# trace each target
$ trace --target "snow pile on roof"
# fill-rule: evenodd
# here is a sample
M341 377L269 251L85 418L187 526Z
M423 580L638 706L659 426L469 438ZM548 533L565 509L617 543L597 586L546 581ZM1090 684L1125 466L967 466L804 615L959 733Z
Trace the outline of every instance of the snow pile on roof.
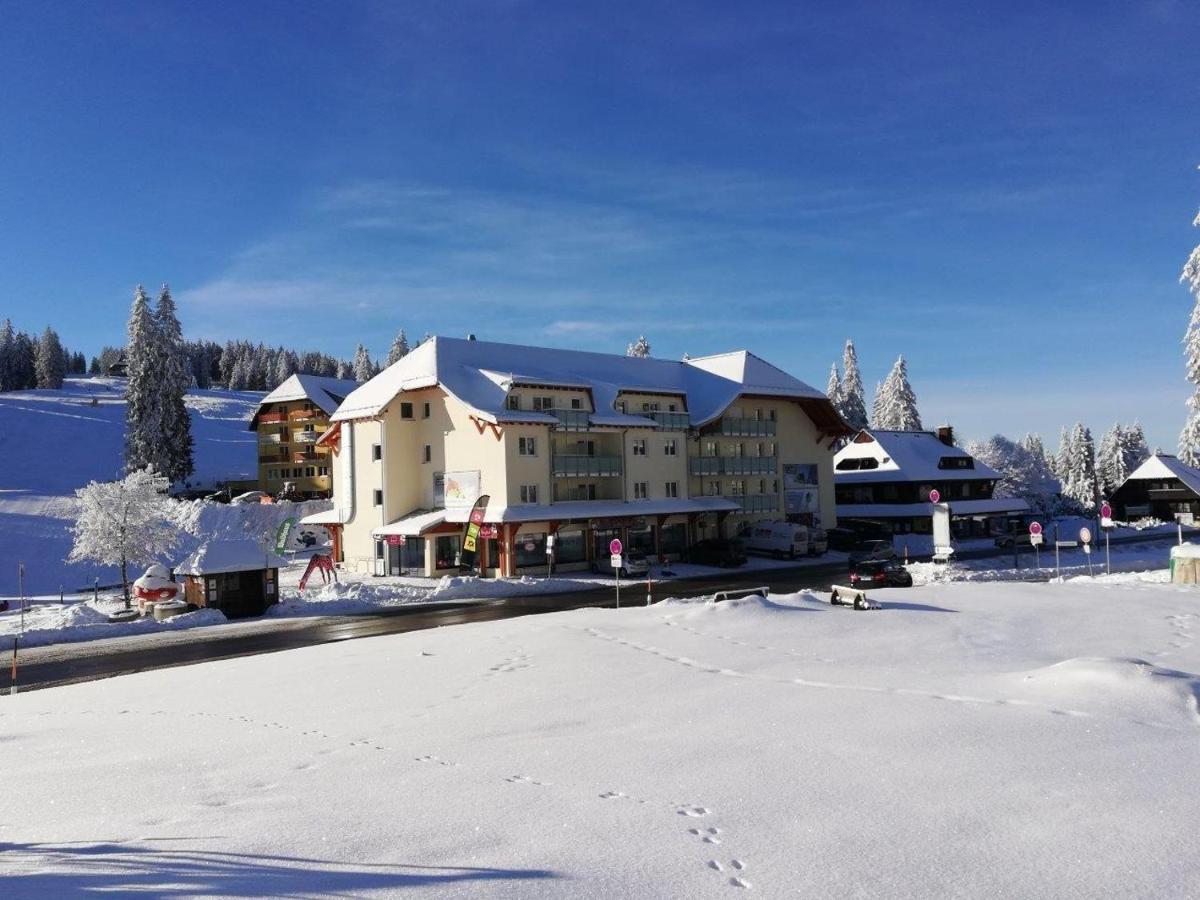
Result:
M266 568L279 568L287 565L288 561L265 550L252 540L215 540L204 543L174 568L177 575L202 575L260 570Z
M1173 455L1156 454L1145 461L1127 477L1127 481L1142 480L1178 479L1187 488L1200 496L1200 469L1189 467Z
M505 400L511 386L518 383L590 390L597 415L613 416L618 393L643 391L684 395L693 424L702 424L718 416L739 394L749 393L829 403L824 394L746 351L678 361L435 337L428 340L347 397L334 416L335 422L377 415L402 391L438 385L490 422L531 421L533 416L554 421L543 414L505 410ZM633 423L645 425L643 418L634 416Z
M342 379L304 374L294 374L263 398L262 405L303 400L309 400L331 416L338 407L359 385L354 379Z
M871 430L863 431L834 456L835 480L871 482L918 481L922 482L973 479L1000 479L1000 473L960 448L943 443L935 433L926 431ZM856 470L840 470L837 465L845 459L873 458L879 462L878 468ZM958 458L975 459L973 468L938 468L942 458ZM865 436L874 440L858 441Z

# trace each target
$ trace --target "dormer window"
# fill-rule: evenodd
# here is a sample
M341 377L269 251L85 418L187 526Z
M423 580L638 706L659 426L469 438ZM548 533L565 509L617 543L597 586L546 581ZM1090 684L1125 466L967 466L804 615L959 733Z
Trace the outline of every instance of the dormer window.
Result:
M879 461L872 457L864 457L862 458L849 458L843 459L837 462L836 467L837 471L847 471L870 470L879 468Z
M506 409L515 411L520 409L520 400L519 395L511 394L506 397Z
M938 468L944 470L970 470L974 469L974 458L967 456L947 456L939 458Z

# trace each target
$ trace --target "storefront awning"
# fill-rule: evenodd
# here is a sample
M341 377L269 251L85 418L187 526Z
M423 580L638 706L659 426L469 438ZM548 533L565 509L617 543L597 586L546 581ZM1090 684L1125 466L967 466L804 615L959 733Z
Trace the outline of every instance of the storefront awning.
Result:
M737 511L739 504L721 497L685 498L630 501L569 501L550 504L540 504L498 507L489 503L483 521L494 524L510 522L514 523L574 519L594 519L640 517L655 515L695 514ZM471 509L447 509L445 522L466 522Z
M415 537L419 536L430 529L442 524L447 521L447 511L443 509L413 514L373 530L372 535L377 538L392 535L401 535Z

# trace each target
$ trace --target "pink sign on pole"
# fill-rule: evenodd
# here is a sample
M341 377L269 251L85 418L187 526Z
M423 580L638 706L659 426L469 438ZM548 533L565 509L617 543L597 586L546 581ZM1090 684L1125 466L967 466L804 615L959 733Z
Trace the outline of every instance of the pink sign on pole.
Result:
M1043 530L1043 526L1038 522L1034 521L1029 526L1029 533L1032 535L1038 535L1042 534Z
M622 542L618 539L613 539L609 545L609 550L612 555L622 554L623 546Z
M941 497L940 492L936 489L931 489L929 493L929 502L936 504L940 502Z

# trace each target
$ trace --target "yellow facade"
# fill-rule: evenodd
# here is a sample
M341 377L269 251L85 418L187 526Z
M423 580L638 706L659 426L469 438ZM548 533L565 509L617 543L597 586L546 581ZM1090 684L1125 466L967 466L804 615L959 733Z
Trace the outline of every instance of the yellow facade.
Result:
M329 415L311 402L302 400L283 403L269 404L258 414L255 425L258 439L258 481L260 489L272 494L283 492L286 483L291 483L299 493L308 496L329 497L333 486L329 449L315 443L329 425Z

